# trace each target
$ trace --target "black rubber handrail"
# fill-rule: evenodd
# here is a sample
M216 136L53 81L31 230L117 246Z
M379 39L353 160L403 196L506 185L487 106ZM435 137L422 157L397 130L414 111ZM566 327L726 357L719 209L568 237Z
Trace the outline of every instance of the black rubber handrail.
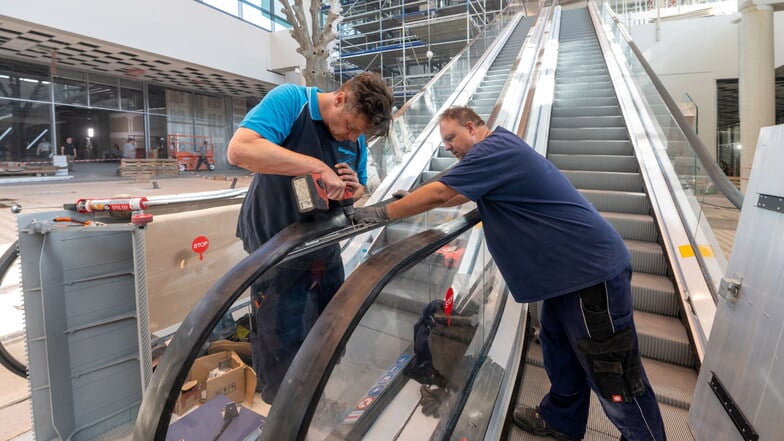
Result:
M281 261L296 247L348 226L349 222L342 210L338 210L290 225L265 243L261 247L241 261L215 282L182 322L162 357L151 380L144 393L133 434L133 441L165 441L173 408L193 363L212 330L220 319L241 294L258 278Z
M16 375L23 378L27 378L28 374L26 365L19 361L9 353L0 341L0 363L10 371ZM18 245L18 239L6 250L0 259L0 283L4 279L13 262L19 256Z
M327 306L309 333L286 374L266 422L260 439L267 441L300 440L305 438L310 421L318 404L318 400L348 340L366 312L389 281L400 272L407 269L469 229L480 221L478 210L474 209L464 216L389 245L370 257L354 271L344 283Z

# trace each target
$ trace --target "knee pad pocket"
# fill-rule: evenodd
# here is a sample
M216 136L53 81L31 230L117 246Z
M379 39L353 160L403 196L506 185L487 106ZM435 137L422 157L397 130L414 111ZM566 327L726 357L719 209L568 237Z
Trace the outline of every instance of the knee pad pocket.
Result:
M578 350L586 356L595 384L601 396L611 402L628 402L645 392L645 385L642 379L642 371L639 354L634 342L634 333L630 327L601 341L597 341L587 338L579 339L577 346Z

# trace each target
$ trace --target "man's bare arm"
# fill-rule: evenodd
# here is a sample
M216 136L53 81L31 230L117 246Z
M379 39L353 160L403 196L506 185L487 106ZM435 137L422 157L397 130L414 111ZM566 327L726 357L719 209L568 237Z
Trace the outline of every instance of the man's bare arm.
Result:
M296 176L319 173L331 199L339 199L342 195L346 184L328 165L316 158L294 152L271 142L252 130L245 128L238 128L227 147L227 159L232 164L259 173Z
M390 219L397 219L412 216L440 206L451 206L446 204L453 201L457 201L456 197L463 197L457 191L446 185L440 182L433 182L422 187L416 190L399 200L390 203L387 207L387 213Z

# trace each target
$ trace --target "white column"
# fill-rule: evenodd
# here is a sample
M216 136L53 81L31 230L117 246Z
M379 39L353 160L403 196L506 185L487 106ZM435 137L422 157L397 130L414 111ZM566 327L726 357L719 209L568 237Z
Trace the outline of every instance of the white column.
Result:
M747 6L741 10L742 16L739 39L739 111L741 135L741 191L745 191L751 168L760 128L775 125L775 84L773 8L769 5L754 5L743 2Z

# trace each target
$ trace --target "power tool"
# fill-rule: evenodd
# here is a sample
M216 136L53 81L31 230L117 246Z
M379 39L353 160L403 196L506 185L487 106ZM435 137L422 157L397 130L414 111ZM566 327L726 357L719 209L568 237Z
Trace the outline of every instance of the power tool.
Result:
M315 173L313 174L299 176L292 178L292 185L297 203L298 210L302 214L309 214L320 211L326 211L330 209L330 202L320 174ZM354 201L353 192L350 188L346 187L341 199L333 202L342 207L346 216L353 222L354 212Z

